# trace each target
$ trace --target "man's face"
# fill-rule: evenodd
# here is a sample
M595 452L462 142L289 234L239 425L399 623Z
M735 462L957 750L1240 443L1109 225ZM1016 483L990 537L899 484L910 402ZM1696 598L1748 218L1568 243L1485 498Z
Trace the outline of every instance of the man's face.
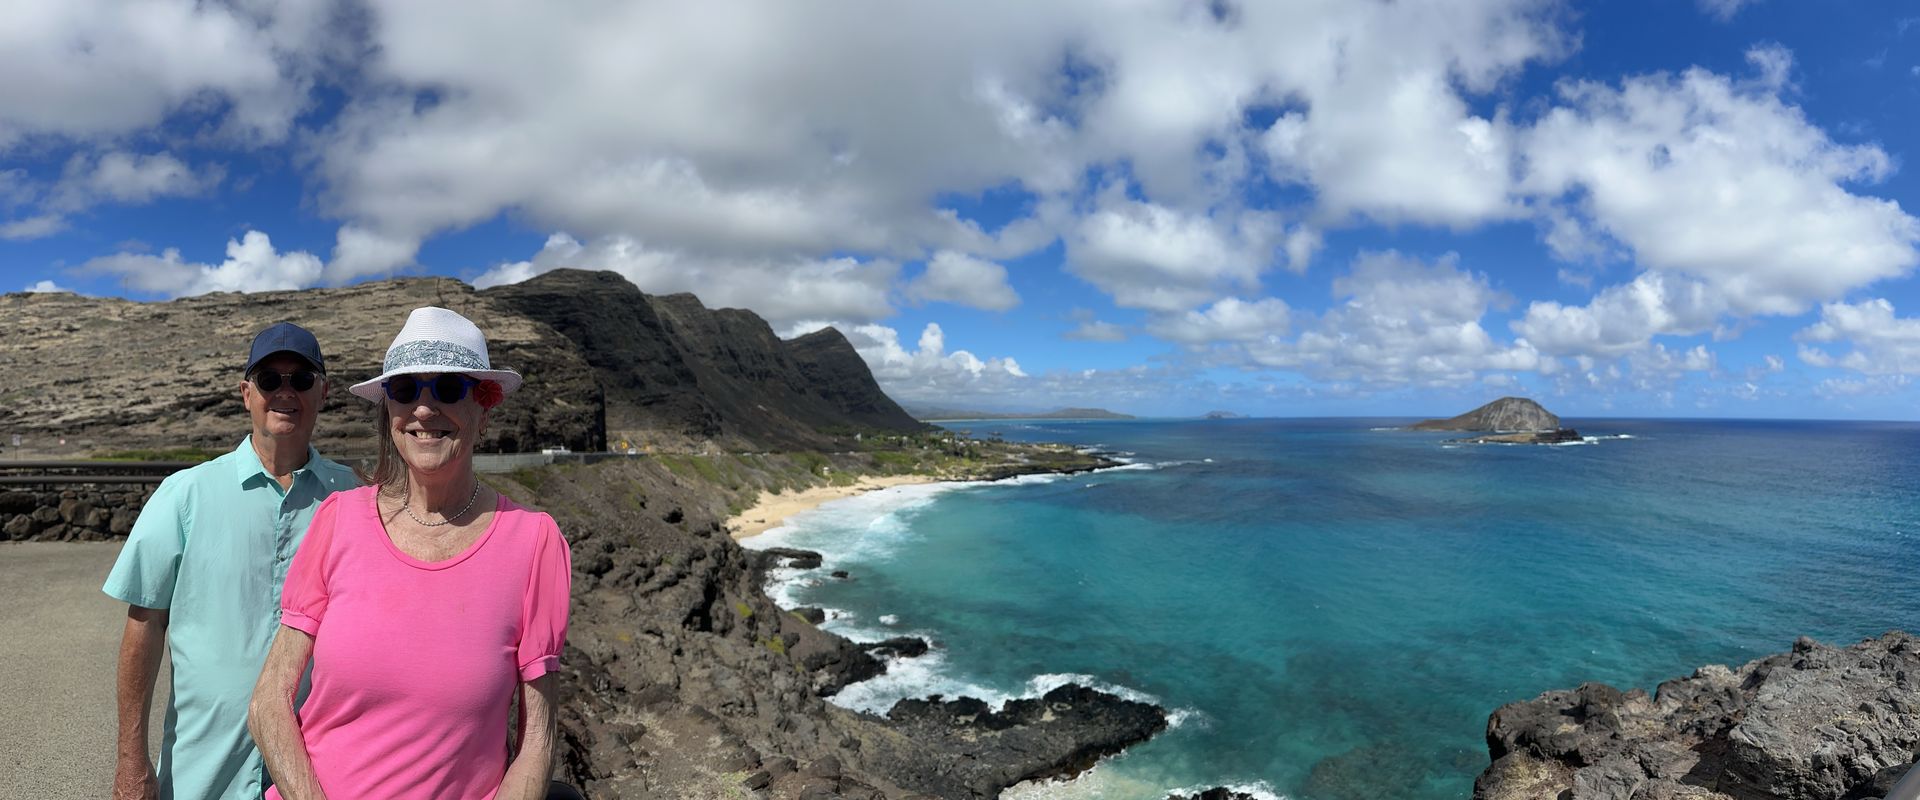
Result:
M324 400L327 387L324 377L318 377L306 391L295 390L291 375L313 369L305 360L289 354L282 353L270 356L259 363L241 386L242 397L250 416L253 436L270 438L296 444L304 444L311 436L320 406ZM263 373L277 373L281 378L273 391L262 391L253 378Z

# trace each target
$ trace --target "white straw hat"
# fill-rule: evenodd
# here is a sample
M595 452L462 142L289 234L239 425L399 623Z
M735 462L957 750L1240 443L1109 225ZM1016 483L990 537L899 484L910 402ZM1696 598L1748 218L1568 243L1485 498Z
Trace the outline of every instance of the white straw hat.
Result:
M386 352L382 375L354 385L349 390L353 395L378 403L384 396L383 382L397 375L419 373L464 373L481 380L491 380L500 384L503 394L510 394L522 384L522 377L514 371L491 368L485 336L475 324L454 311L437 307L425 307L412 310L407 321Z

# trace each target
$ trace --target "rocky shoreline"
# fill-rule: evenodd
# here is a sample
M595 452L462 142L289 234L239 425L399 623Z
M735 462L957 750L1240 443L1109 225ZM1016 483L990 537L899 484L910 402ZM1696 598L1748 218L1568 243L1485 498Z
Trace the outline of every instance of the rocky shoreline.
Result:
M1789 652L1761 658L1733 670L1717 665L1700 668L1691 677L1663 682L1654 695L1592 683L1504 706L1490 716L1486 738L1493 762L1476 781L1473 800L1519 800L1535 798L1646 800L1867 800L1884 797L1920 757L1920 637L1896 631L1843 648L1800 638Z
M1166 713L1157 707L1072 684L995 710L975 698L902 700L883 716L843 709L825 700L844 686L882 673L889 658L911 657L927 645L919 640L857 643L817 628L801 613L777 607L761 589L766 568L788 560L818 558L804 550L771 554L746 550L728 538L724 525L729 497L710 485L641 460L571 468L552 468L504 477L495 485L554 514L573 546L575 561L574 619L563 673L561 775L596 797L989 798L1022 781L1071 776L1167 727ZM1025 473L1077 471L1115 464L1092 460L1028 464Z

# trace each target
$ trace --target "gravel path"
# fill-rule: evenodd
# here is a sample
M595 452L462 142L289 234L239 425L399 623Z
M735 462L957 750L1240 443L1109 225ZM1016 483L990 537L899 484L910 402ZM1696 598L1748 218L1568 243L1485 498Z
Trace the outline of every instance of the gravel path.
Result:
M126 608L99 591L122 543L27 543L0 543L0 655L0 745L0 798L101 798L110 795L113 765L115 660ZM152 719L152 745L157 749L168 679L164 661Z

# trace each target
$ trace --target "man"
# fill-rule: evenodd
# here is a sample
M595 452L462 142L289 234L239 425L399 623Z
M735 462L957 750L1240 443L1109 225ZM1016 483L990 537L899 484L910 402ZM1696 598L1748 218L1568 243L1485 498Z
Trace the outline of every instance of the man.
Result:
M251 432L234 451L166 478L144 507L102 591L129 605L118 662L118 737L114 798L260 799L269 780L246 727L249 698L278 625L282 583L315 509L331 493L358 485L351 469L321 457L308 443L328 388L323 357L313 333L284 321L264 329L254 339L238 390L251 421ZM148 717L163 644L171 653L173 672L158 772L148 758Z

